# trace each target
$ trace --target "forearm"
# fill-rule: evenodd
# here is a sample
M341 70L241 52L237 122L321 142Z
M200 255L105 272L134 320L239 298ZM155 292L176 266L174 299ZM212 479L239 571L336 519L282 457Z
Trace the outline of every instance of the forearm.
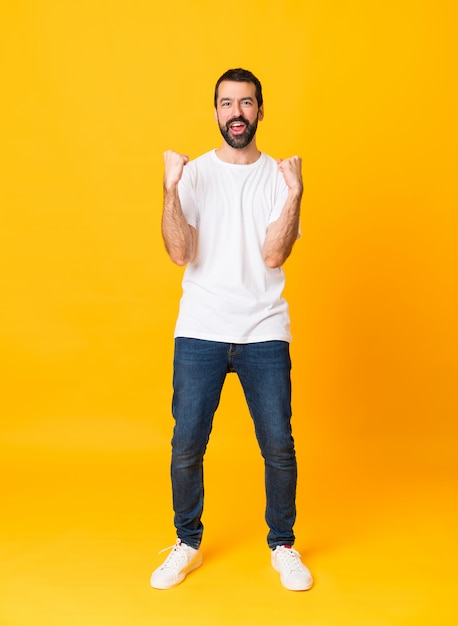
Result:
M164 200L162 220L162 233L166 249L172 261L181 266L185 265L191 261L194 257L195 249L195 230L187 222L183 213L178 193L178 189L177 184L167 188L164 184Z
M290 255L294 244L298 236L300 215L300 208L302 196L302 185L296 189L289 191L288 196L279 218L269 226L267 232L263 250L264 261L268 267L275 268L280 267Z

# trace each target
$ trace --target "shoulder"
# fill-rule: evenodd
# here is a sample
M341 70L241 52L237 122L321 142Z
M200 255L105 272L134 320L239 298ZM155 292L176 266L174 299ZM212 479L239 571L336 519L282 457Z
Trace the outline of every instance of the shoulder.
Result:
M260 159L260 166L271 174L276 174L280 173L276 159L262 151Z
M199 169L199 168L212 166L210 165L215 162L216 159L214 150L211 150L196 157L190 160L187 167L191 166L191 168Z
M214 155L214 151L210 151L190 160L185 167L180 182L180 189L196 189L198 185L212 177L214 172L214 162L216 158Z
M264 174L270 178L273 183L284 183L284 178L278 166L277 160L271 156L265 153L261 153L260 166L263 170Z
M265 163L272 166L277 164L276 160L270 155L264 152L261 152L261 157Z

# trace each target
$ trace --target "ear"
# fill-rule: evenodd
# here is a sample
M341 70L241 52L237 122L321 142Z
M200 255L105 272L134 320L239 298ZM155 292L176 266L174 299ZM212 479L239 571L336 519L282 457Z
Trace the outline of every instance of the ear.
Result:
M261 121L263 120L264 116L264 105L263 105L259 108L258 113L258 120Z
M218 117L216 107L214 110L214 116L215 122L219 123L218 122Z

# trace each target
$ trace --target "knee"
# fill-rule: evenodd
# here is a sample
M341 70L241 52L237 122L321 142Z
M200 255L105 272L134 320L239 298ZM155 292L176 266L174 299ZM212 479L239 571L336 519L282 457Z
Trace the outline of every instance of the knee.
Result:
M277 467L290 467L296 463L296 457L293 437L291 436L282 438L270 437L264 444L260 443L261 451L263 456L268 463Z
M190 467L196 465L201 464L206 450L208 440L203 440L198 437L186 436L182 436L176 431L172 439L172 458L175 465L183 467Z

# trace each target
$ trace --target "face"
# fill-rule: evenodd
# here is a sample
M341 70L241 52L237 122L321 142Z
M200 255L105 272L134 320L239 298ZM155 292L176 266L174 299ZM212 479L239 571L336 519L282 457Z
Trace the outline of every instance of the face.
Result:
M223 81L219 86L218 90L217 105L215 112L215 117L225 141L232 147L238 149L244 148L250 144L256 133L258 121L263 119L263 107L259 108L257 102L255 91L255 86L253 83L243 82Z

